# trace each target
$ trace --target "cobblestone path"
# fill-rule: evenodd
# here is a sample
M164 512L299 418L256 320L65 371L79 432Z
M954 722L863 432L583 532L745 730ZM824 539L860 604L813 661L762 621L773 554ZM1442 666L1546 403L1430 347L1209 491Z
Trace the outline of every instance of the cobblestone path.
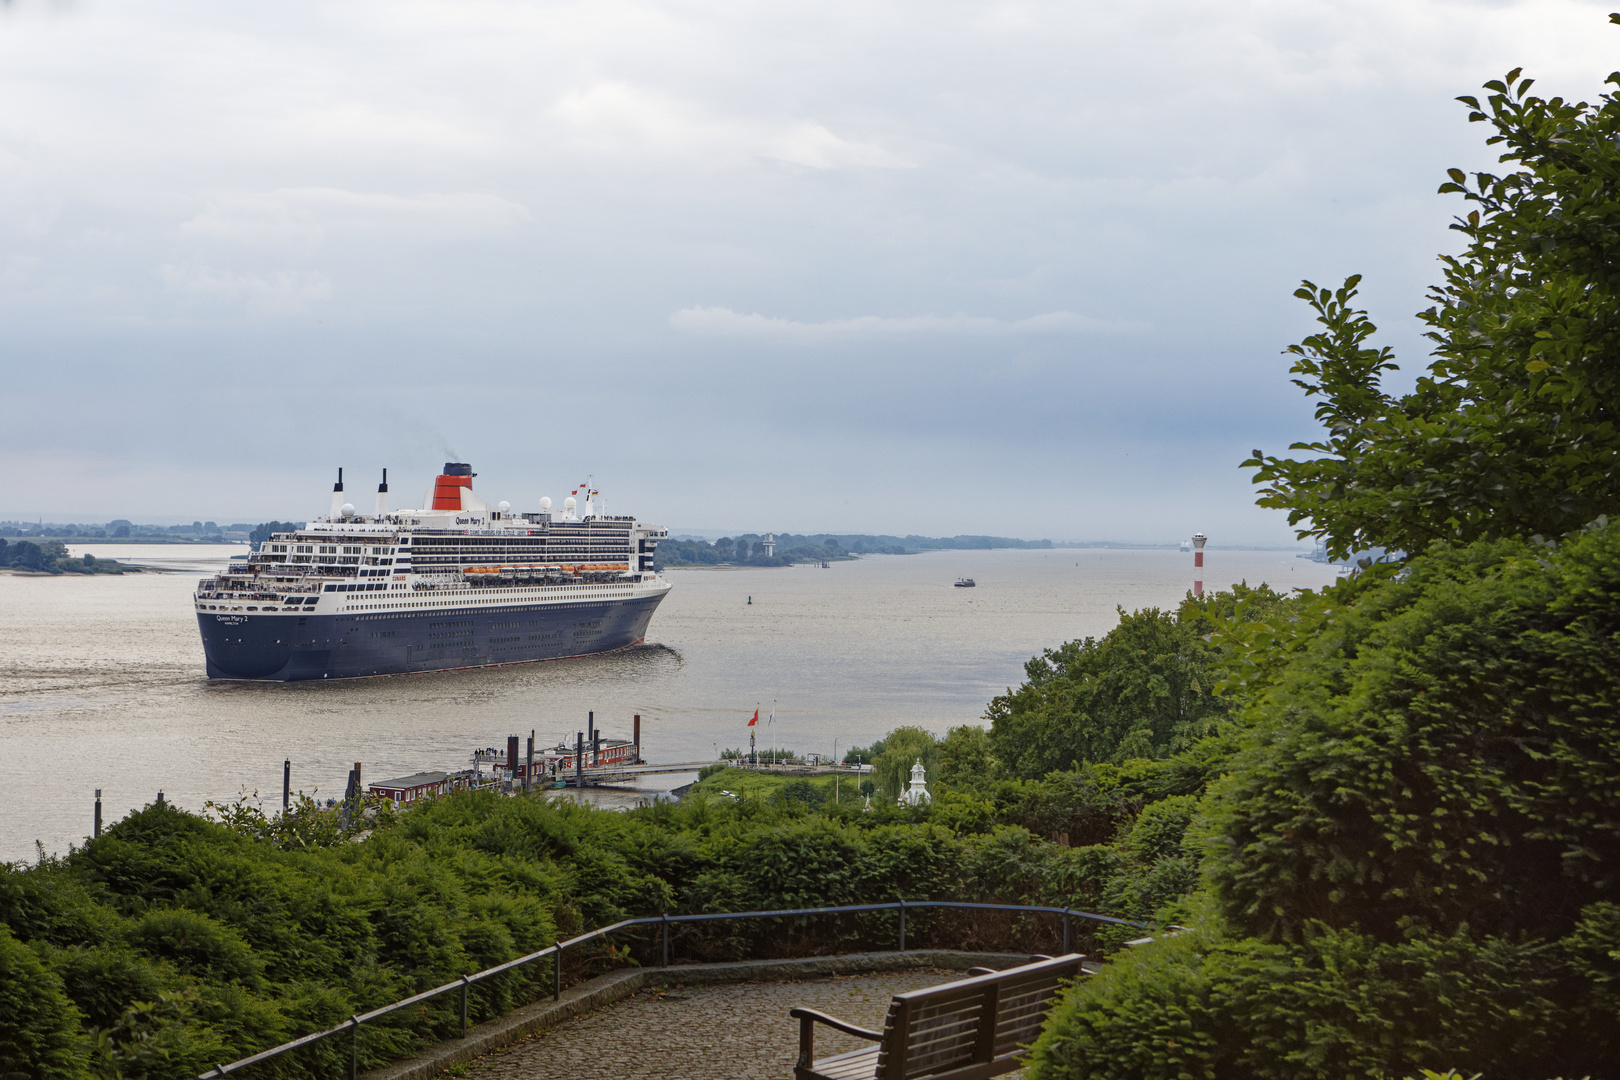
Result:
M892 994L962 978L962 972L925 970L839 977L799 982L762 982L648 990L591 1014L573 1018L449 1073L484 1080L631 1080L662 1078L701 1080L791 1080L798 1043L798 1022L787 1015L794 1006L812 1007L862 1027L881 1030ZM872 1045L820 1025L816 1034L816 1057Z

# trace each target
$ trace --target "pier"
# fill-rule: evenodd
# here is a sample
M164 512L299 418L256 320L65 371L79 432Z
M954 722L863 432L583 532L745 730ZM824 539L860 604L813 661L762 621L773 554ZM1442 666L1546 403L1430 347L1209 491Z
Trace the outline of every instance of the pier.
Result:
M870 774L870 767L822 765L775 764L707 760L669 764L643 764L589 768L557 778L568 786L595 786L628 782L640 776L662 774L696 772L716 764L729 765L740 769L786 776L806 777L840 775L863 776Z

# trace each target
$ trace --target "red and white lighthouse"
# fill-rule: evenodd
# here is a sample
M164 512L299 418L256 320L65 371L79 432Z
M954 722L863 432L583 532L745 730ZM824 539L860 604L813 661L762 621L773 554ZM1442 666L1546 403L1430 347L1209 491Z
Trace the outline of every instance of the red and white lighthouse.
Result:
M1195 577L1193 585L1193 595L1200 598L1203 594L1203 583L1204 549L1208 538L1200 532L1195 534L1191 539L1194 550L1194 561Z

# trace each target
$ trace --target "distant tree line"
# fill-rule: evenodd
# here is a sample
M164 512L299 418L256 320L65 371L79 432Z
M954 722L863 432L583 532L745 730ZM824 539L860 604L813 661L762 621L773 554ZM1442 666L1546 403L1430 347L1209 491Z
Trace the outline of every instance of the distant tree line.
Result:
M37 539L168 539L181 538L220 542L245 538L256 527L248 523L219 524L213 521L195 521L189 524L166 526L154 524L137 524L125 519L115 519L104 524L38 523L10 521L0 522L0 537Z
M660 541L655 564L657 568L714 565L785 566L798 563L848 559L865 554L914 554L929 550L983 550L1007 548L1049 549L1054 546L1050 540L1031 541L991 536L960 536L945 538L859 534L775 534L774 554L766 556L763 546L763 534L746 534L736 537L723 537L711 543L698 537Z
M57 574L68 573L100 573L119 574L134 569L108 559L98 559L88 553L77 559L71 557L63 544L58 541L47 541L40 543L24 540L12 542L0 536L0 566L20 570Z
M295 522L270 521L253 527L249 532L249 541L253 550L257 551L262 543L270 539L273 534L295 531L304 527L304 522Z

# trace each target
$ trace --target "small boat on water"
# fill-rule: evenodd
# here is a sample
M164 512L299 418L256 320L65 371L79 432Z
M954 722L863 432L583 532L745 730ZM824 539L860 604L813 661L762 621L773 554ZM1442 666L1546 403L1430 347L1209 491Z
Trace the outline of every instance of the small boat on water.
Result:
M954 583L954 587L961 588L968 588L977 587L974 579L966 577L961 577Z

